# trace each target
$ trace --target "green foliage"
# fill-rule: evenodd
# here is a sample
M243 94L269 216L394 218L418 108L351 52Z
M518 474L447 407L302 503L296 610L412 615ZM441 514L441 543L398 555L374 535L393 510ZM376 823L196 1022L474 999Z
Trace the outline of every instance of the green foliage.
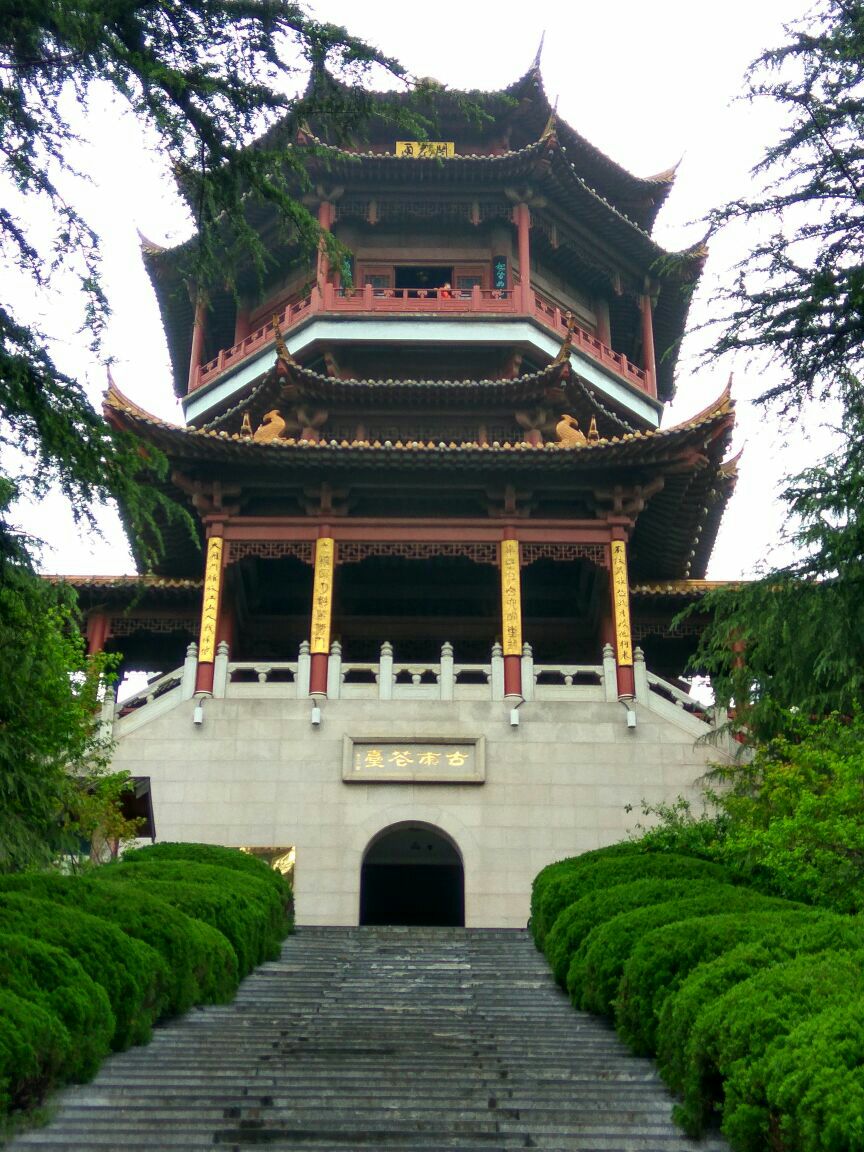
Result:
M542 946L537 936L536 920L540 904L544 897L546 889L564 875L581 868L590 868L599 862L605 862L614 857L643 854L645 850L640 842L633 841L623 841L616 844L585 852L577 856L569 857L552 863L543 868L534 879L532 886L530 923L538 948Z
M785 1036L771 1044L760 1062L759 1075L764 1085L765 1098L769 1113L767 1125L770 1133L779 1133L783 1148L800 1152L853 1152L864 1145L864 1000L859 999L851 1003L837 1005L805 1020Z
M694 969L749 941L796 941L802 951L834 947L864 946L864 931L855 921L819 910L798 910L793 904L789 910L779 907L772 910L708 916L671 924L651 931L636 945L625 964L615 1003L616 1030L637 1054L649 1055L656 1051L658 1023L664 1004Z
M133 888L139 886L179 910L216 928L227 938L236 953L240 977L246 976L258 963L278 957L282 940L290 928L285 909L272 883L233 869L188 862L163 862L128 864L121 862L108 865L94 873L94 880L123 884Z
M574 955L567 973L567 989L574 1004L586 1010L606 1015L612 1014L624 967L633 950L646 933L661 926L698 917L738 910L743 912L787 906L786 902L774 901L751 890L717 884L712 891L686 899L656 904L619 915L594 929Z
M162 1015L164 998L170 977L167 967L158 952L142 941L132 939L112 924L78 909L59 906L55 903L21 894L1 893L0 898L0 932L27 935L61 949L76 960L93 981L103 987L108 997L115 1022L111 1043L113 1050L122 1050L133 1044L144 1044L150 1039L152 1023Z
M62 1070L69 1060L72 1041L68 1031L57 1014L46 1005L18 995L5 988L0 988L0 1118L14 1110L22 1110L37 1104L61 1077Z
M582 947L590 933L599 925L625 912L644 907L677 899L706 894L717 885L715 880L671 879L662 878L641 880L597 889L568 906L559 914L545 940L544 951L558 983L565 987L568 972L573 955Z
M1 932L0 937L0 987L58 1016L72 1041L63 1066L64 1077L71 1080L84 1081L91 1077L110 1048L110 1041L115 1029L115 1022L105 990L92 979L74 959L61 949L20 934Z
M290 908L292 899L291 886L281 874L253 855L239 850L218 845L191 843L175 843L164 841L124 852L123 861L128 864L151 863L158 861L187 861L232 869L270 884L277 893L286 909Z
M615 851L602 850L592 858L590 863L580 864L581 856L552 866L556 871L543 870L536 880L532 911L531 927L537 944L542 948L547 934L564 908L596 889L648 878L683 878L724 880L728 878L724 870L714 863L681 856L658 853L642 853L635 844L622 851L617 845Z
M791 1032L802 1020L835 1005L861 998L864 988L861 953L829 951L812 956L806 955L773 965L744 980L705 1008L695 1020L688 1041L683 1105L676 1111L690 1134L698 1134L712 1110L722 1106L722 1128L738 1152L762 1152L768 1141L768 1115L760 1080L760 1059L772 1041Z

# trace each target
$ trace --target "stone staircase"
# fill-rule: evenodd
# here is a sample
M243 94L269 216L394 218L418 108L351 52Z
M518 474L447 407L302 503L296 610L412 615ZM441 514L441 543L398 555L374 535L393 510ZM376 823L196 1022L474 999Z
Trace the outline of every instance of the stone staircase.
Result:
M214 1148L230 1152L253 1148L323 1152L447 1150L494 1152L525 1148L602 1152L681 1152L689 1148L718 1152L727 1146L716 1137L696 1144L683 1138L670 1121L671 1102L650 1062L630 1056L603 1022L573 1011L525 931L395 928L303 928L285 942L281 958L245 980L233 1004L197 1010L157 1032L151 1044L110 1058L90 1085L68 1089L56 1097L49 1125L19 1136L8 1147L82 1152Z

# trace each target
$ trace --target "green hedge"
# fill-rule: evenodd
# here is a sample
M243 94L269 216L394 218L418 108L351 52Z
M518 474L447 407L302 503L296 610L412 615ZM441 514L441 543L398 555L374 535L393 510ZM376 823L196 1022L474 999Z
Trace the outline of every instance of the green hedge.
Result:
M645 855L645 851L637 841L625 841L606 847L587 851L579 855L562 859L546 866L536 876L532 884L530 922L536 940L536 923L539 912L539 905L547 888L563 875L580 868L592 867L597 863L624 856Z
M131 887L140 887L182 911L218 929L230 942L236 952L240 976L246 976L258 963L278 957L282 942L291 925L284 906L273 885L233 869L184 861L167 860L163 862L128 864L122 861L101 868L94 875L97 883L120 882Z
M624 967L616 998L615 1021L618 1033L639 1055L650 1055L656 1051L659 1018L667 998L675 993L691 971L748 941L800 941L807 930L815 930L808 939L820 941L818 947L849 946L848 942L856 933L860 946L864 946L864 932L846 918L820 910L799 908L790 904L789 909L712 915L667 925L649 932L634 948Z
M14 1110L26 1109L38 1104L46 1093L63 1078L63 1073L70 1063L72 1040L68 1031L55 1011L46 1004L22 997L4 988L0 988L0 1117ZM0 948L4 940L0 934Z
M61 949L20 934L0 932L0 987L41 1010L56 1016L67 1032L70 1044L62 1056L63 1079L83 1081L91 1077L109 1050L116 1023L105 990L88 976L79 963ZM12 1095L17 1092L17 1073L13 1066L0 1071L0 1077L13 1082ZM55 1061L61 1053L48 1052L49 1063Z
M656 928L679 921L724 913L739 908L742 912L789 908L788 902L745 889L718 884L713 891L693 898L655 905L623 914L596 929L589 937L581 950L575 954L568 973L568 991L575 1002L590 1011L611 1016L625 965L633 950L645 934Z
M590 892L564 909L559 915L545 939L544 951L558 983L565 987L569 967L573 956L581 947L592 930L601 924L625 912L679 898L703 894L717 885L714 880L662 879L640 880Z
M170 974L170 982L165 991L162 1014L165 1018L181 1014L197 1003L228 1002L234 997L239 980L236 953L226 938L211 926L186 915L142 888L137 889L134 900L129 900L129 893L124 884L96 883L88 877L70 877L52 873L27 873L0 877L0 891L26 894L75 908L114 924L128 936L148 944L162 955Z
M182 861L228 868L269 884L275 889L285 909L289 912L293 906L291 885L281 874L268 866L265 862L246 852L217 845L166 841L127 851L123 857L123 864L134 864L173 861Z
M18 894L2 893L0 897L0 932L20 933L62 949L76 960L90 977L106 991L115 1020L111 1044L113 1050L122 1050L133 1044L146 1043L150 1038L153 1022L162 1015L170 977L165 961L157 951L141 941L129 938L114 925L80 910Z
M769 1125L775 1145L789 1152L856 1152L864 1146L864 999L852 1003L837 1005L805 1020L786 1036L772 1043L760 1064L759 1075L763 1084Z
M718 865L707 861L672 854L628 852L612 853L605 855L597 854L590 864L580 863L581 857L551 866L557 870L550 875L539 874L545 878L533 898L531 926L536 943L543 949L546 936L563 910L592 891L645 879L655 878L729 881L729 875Z
M769 1146L768 1131L769 1114L761 1078L761 1060L772 1041L789 1034L807 1018L862 998L864 994L864 953L829 951L777 963L743 981L702 1011L693 1025L687 1048L687 1069L683 1086L683 1103L675 1113L690 1135L700 1134L707 1118L717 1110L722 1111L722 1129L738 1152L759 1152Z

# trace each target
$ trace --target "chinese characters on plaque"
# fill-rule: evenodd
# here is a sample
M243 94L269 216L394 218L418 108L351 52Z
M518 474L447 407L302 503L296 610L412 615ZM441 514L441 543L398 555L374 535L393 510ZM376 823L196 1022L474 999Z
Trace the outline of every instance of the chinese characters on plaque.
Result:
M455 156L455 143L438 141L396 141L396 155L401 157L424 158L443 158Z
M522 655L520 563L519 542L515 540L506 540L501 542L501 590L503 655Z
M633 654L630 621L628 577L627 571L626 548L624 541L616 540L611 543L612 589L618 665L633 665Z
M317 540L315 559L310 649L312 653L328 653L330 644L330 632L335 553L334 539L322 537Z
M216 638L217 632L223 549L223 541L221 537L214 536L208 539L198 657L201 663L212 663L215 659Z
M375 740L346 738L343 766L343 780L359 782L384 782L389 781L419 783L451 782L480 783L484 778L484 742L482 738L449 741L440 739L421 741L398 741L391 737L385 737Z

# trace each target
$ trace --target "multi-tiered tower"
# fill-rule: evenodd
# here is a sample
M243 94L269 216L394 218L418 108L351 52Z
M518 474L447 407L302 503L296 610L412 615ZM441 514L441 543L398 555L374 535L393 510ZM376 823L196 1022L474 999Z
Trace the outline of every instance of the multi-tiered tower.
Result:
M107 418L161 450L171 462L166 490L190 511L199 539L168 526L164 558L156 572L135 578L78 580L93 646L119 647L128 666L164 673L116 716L117 758L149 793L158 837L295 848L300 922L408 921L516 925L526 921L530 878L548 861L622 836L626 805L671 798L693 786L709 754L693 745L707 723L675 682L692 643L692 626L670 628L674 613L705 590L704 570L735 469L724 462L734 414L728 393L685 425L659 429L663 402L672 396L676 351L705 252L664 253L649 234L673 174L641 180L625 172L552 114L535 68L504 93L475 96L489 116L467 118L462 101L442 90L431 95L440 141L395 141L382 126L354 150L327 144L322 124L303 130L310 205L353 255L349 267L310 266L289 245L273 252L272 278L263 290L253 277L239 292L196 296L181 279L182 252L145 247L188 423L180 427L155 419L110 388Z

